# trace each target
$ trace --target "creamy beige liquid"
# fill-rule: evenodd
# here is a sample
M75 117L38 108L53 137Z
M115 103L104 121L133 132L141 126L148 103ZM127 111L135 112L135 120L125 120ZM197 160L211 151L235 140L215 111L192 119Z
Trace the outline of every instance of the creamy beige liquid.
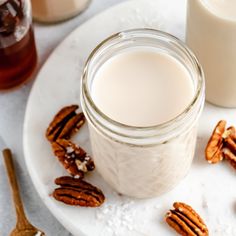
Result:
M236 0L188 0L188 6L187 29L186 39L188 46L192 49L199 59L205 73L206 83L206 96L207 100L215 104L228 107L236 107Z
M36 20L44 22L54 22L64 20L68 18L72 17L84 10L90 1L91 0L31 0L32 4L33 16Z
M163 123L172 119L182 112L190 103L193 98L194 92L193 83L189 74L183 65L174 58L166 54L149 49L137 49L127 51L119 54L107 61L97 72L92 85L92 98L99 109L110 118L121 123L132 126L151 126Z
M141 47L122 52L105 62L96 73L91 86L91 95L93 100L99 109L110 118L121 123L132 126L140 126L145 127L163 123L175 117L186 109L193 99L194 93L194 88L191 76L182 64L174 58L166 53L161 53L154 49L146 48ZM148 146L136 145L128 145L108 137L89 124L90 137L96 168L103 177L114 189L120 193L139 198L144 198L156 196L166 192L175 186L188 172L191 164L194 152L196 140L196 124L194 123L190 129L165 142Z
M236 20L236 1L234 0L202 0L203 4L205 4L206 7L209 8L210 11L212 11L212 13L217 15L218 16L231 20Z

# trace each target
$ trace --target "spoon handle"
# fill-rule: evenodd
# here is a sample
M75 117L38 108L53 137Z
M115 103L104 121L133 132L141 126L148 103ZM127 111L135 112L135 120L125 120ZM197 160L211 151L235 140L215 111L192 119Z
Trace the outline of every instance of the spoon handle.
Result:
M10 149L5 149L1 152L3 152L3 156L4 158L5 164L7 171L9 180L11 187L13 199L15 206L16 213L17 217L17 228L25 228L29 223L25 215L23 206L22 201L20 195L19 188L17 182L16 173L15 175L15 170L13 162L12 154Z

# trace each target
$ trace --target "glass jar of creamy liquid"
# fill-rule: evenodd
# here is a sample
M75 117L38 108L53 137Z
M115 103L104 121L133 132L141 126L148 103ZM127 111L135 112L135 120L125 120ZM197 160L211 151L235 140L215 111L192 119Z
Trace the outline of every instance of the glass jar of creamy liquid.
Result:
M122 32L112 36L104 41L92 52L87 61L82 79L82 90L81 94L82 108L88 121L93 155L97 170L108 183L119 193L138 198L147 198L157 196L166 192L173 188L189 171L194 154L197 134L197 125L204 103L204 78L201 67L192 52L178 39L168 34L159 31L148 29L137 29Z
M198 58L203 68L206 80L206 99L210 102L217 105L227 107L236 107L236 0L188 0L188 6L186 39L187 45L191 48Z
M87 7L90 2L90 0L31 0L32 4L33 16L34 19L41 22L50 23L61 21L68 19L75 16L80 13Z

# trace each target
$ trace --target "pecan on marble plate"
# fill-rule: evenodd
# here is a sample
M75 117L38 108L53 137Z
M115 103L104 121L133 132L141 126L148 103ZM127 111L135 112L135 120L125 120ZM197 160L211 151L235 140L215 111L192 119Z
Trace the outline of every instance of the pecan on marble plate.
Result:
M219 162L223 160L222 148L223 146L223 136L225 132L226 126L226 121L222 120L220 121L219 121L214 130L211 137L210 138L206 147L205 152L206 159L209 163L214 164Z
M224 141L224 143L225 143L222 151L225 159L228 160L231 165L236 169L236 129L234 127L230 127L227 129L228 133L228 134Z
M101 190L94 186L88 183L81 179L77 179L69 176L64 176L56 179L55 182L58 185L60 185L60 187L54 190L53 194L52 194L55 199L69 205L73 205L87 207L98 207L103 204L104 200L105 202L105 197Z
M81 126L85 123L85 118L83 113L82 112L78 113L77 111L79 107L78 105L71 105L63 108L57 113L49 125L46 131L46 135L47 139L51 142L55 142L58 139L70 139L73 134L78 131Z
M209 163L214 164L219 162L223 160L223 159L227 160L236 170L236 130L234 126L232 126L226 129L226 121L222 120L217 124L209 141L205 150L205 153L206 159Z
M57 141L52 143L52 148L54 152L55 155L65 168L72 176L79 177L83 177L86 172L94 170L95 166L93 160L82 148L70 141L65 139L58 139Z
M208 236L209 234L207 227L204 222L198 214L188 205L184 203L179 202L175 202L173 205L174 209L169 210L166 215L165 219L168 225L174 229L177 233L183 236Z

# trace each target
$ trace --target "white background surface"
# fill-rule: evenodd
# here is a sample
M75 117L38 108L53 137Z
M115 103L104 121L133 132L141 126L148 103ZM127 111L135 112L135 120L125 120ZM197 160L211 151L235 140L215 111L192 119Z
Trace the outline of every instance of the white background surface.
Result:
M23 154L22 141L22 134L25 109L27 100L33 81L30 82L18 89L7 93L0 92L0 134L4 139L8 146L12 149L15 154L17 173L23 199L25 206L26 212L33 224L44 230L49 236L64 236L71 235L55 219L47 209L40 199L33 186L25 166ZM59 24L51 25L47 25L35 24L35 32L39 58L39 63L38 67L41 67L42 63L46 60L49 55L62 39L68 35L71 31L81 24L86 21L97 13L113 5L125 0L92 0L92 2L88 9L80 15L68 21ZM11 201L10 192L4 167L0 157L0 236L7 236L15 224L15 213Z
M201 119L199 130L197 150L191 172L187 177L175 190L160 198L160 205L157 205L157 211L164 213L171 206L172 202L178 200L190 203L198 210L209 224L212 236L236 236L235 222L236 206L234 182L236 173L225 164L214 166L210 166L205 162L203 151L210 133L214 125L219 119L224 118L228 120L230 124L235 124L236 111L227 109L218 108L207 104ZM49 235L56 235L60 236L69 235L53 218L41 202L34 190L24 165L22 149L22 128L25 105L31 85L31 83L16 91L0 95L0 104L2 109L0 119L0 135L3 136L6 142L17 154L17 172L21 183L22 191L27 212L33 223L43 229ZM96 12L119 1L110 1L94 0L89 9L82 15L72 20L65 23L52 26L44 26L36 25L36 36L39 47L39 53L41 62L45 60L48 55L59 41L65 36L74 28L82 22L86 20ZM14 224L13 212L11 209L8 187L2 164L0 164L0 184L1 188L0 195L0 236L8 235L9 230ZM182 39L184 33L177 27L168 30ZM172 17L164 20L176 21L174 13ZM142 204L143 207L149 212L149 205ZM162 219L156 218L155 220L162 225ZM177 2L174 0L169 0L171 5ZM158 234L158 231L155 235L166 236L167 234ZM168 229L163 223L163 231ZM172 235L172 231L168 231L167 235ZM163 13L167 9L161 9Z

